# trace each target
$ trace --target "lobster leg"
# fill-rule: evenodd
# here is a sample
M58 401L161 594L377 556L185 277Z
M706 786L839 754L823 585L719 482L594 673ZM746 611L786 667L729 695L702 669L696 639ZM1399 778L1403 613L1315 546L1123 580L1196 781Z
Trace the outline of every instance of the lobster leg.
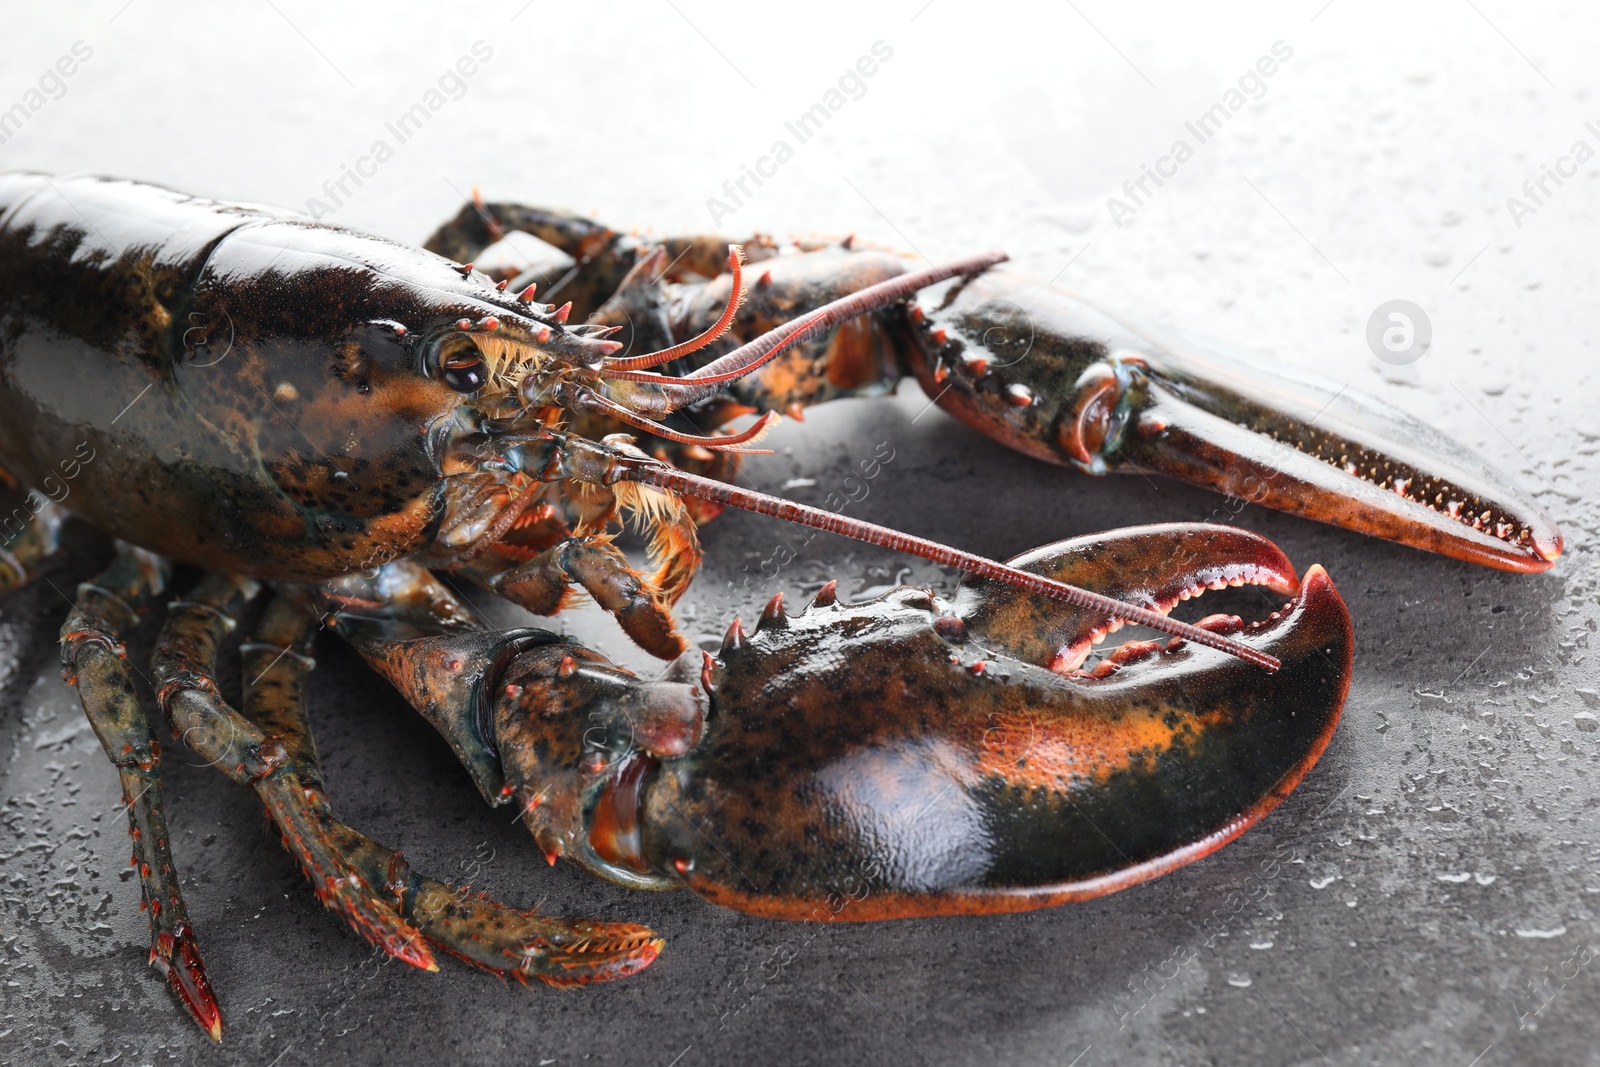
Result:
M1203 624L1282 660L1275 675L1191 643L1134 642L1118 648L1090 672L1077 668L1092 641L1111 628L1108 618L1019 595L989 582L968 582L949 604L923 590L899 589L871 602L845 607L826 586L810 610L789 616L776 600L750 633L736 627L704 674L712 704L703 739L692 751L646 768L641 789L618 774L596 805L633 803L642 829L625 859L651 871L672 872L711 901L759 915L824 921L1025 910L1090 898L1130 886L1209 854L1273 810L1314 764L1332 735L1350 682L1352 636L1345 607L1320 567L1297 583L1287 561L1269 542L1240 530L1166 525L1064 542L1013 561L1015 565L1164 610L1206 587L1242 583L1294 594L1290 603L1254 625L1216 616Z
M1384 402L1307 374L1260 366L1133 322L1002 265L883 313L880 330L852 341L845 326L728 387L743 403L791 412L836 397L884 391L902 375L915 376L924 392L958 420L1019 452L1097 475L1115 471L1159 473L1260 504L1482 565L1528 573L1548 569L1562 552L1562 535L1540 505L1463 446ZM833 250L783 257L770 268L769 304L792 315L904 270L905 260L881 252ZM698 329L714 315L726 278L682 290L676 332ZM756 315L764 300L758 284L743 314ZM740 321L726 344L744 340Z
M416 564L397 563L323 587L335 628L449 740L491 803L515 801L540 847L625 886L660 889L685 884L713 902L767 916L831 920L1024 910L1084 899L1135 884L1212 852L1273 810L1317 760L1336 725L1350 679L1350 618L1324 572L1314 567L1302 583L1269 541L1235 529L1188 525L1136 529L1067 542L1015 560L1018 566L1163 611L1206 588L1256 584L1292 602L1255 625L1217 616L1202 622L1282 661L1274 675L1201 645L1139 642L1121 646L1092 670L1079 669L1091 643L1113 627L1108 617L1058 604L1035 604L1008 586L971 581L948 603L911 588L847 608L825 587L810 610L790 617L777 596L750 633L735 624L718 656L682 657L661 680L645 682L589 651L539 630L485 632Z
M474 965L523 981L533 977L553 985L570 985L607 980L635 973L654 959L662 944L648 928L632 924L560 919L516 909L414 872L403 857L337 820L330 810L305 705L305 680L314 664L310 658L313 612L282 595L271 603L252 641L243 649L245 685L244 716L280 741L293 762L323 833L343 860L369 883L395 894L399 915L415 925L430 943ZM392 602L378 610L394 610Z
M343 859L338 842L325 831L298 765L283 744L223 701L211 676L221 639L236 626L236 616L259 590L251 580L211 573L186 598L173 603L159 639L153 670L159 698L173 726L192 749L239 784L254 787L283 836L284 843L308 877L319 899L367 940L390 955L426 970L438 968L417 930L386 901L381 890Z
M908 376L955 418L1020 452L1097 475L1116 470L1163 474L1232 496L1462 560L1513 571L1536 572L1549 568L1564 549L1561 532L1539 504L1465 448L1398 409L1317 377L1258 365L1111 313L1003 265L911 302L857 317L784 352L756 373L730 383L717 411L680 410L680 418L716 420L749 408L768 408L801 417L804 407L837 397L883 393ZM694 269L653 270L657 249L595 222L513 205L470 205L449 231L461 246L496 234L495 211L569 249L585 290L581 314L599 324L639 329L644 337L682 339L702 331L727 306L731 279L719 273L721 238L699 237L662 242L660 253L676 253ZM776 257L763 245L755 281L731 331L701 352L706 360L811 310L908 269L908 258L846 241ZM684 469L727 480L737 473L733 463L699 466L668 453L663 458Z
M187 914L169 843L159 765L160 749L129 677L122 641L166 583L170 572L165 560L130 546L119 545L117 558L96 580L80 585L75 606L61 632L63 668L68 681L76 686L84 711L121 780L133 846L132 863L139 873L142 897L141 909L147 912L151 934L150 965L160 971L185 1009L213 1040L221 1039L221 1018Z
M46 502L36 510L30 502L15 509L4 521L4 531L0 538L0 592L23 585L34 577L40 564L58 551L60 528L66 517L65 510L53 502ZM28 517L19 518L19 513Z
M804 407L838 397L884 393L908 375L955 418L1024 454L1098 475L1116 471L1162 474L1246 500L1466 561L1513 571L1534 572L1549 568L1564 548L1561 533L1539 504L1466 448L1385 402L1316 377L1264 366L1140 324L1000 265L942 291L930 289L905 308L893 307L851 321L792 349L726 390L734 411L768 407L800 418ZM702 352L712 359L782 322L908 269L907 258L845 241L763 263L729 334ZM612 325L669 307L665 332L676 339L696 334L719 315L730 293L728 275L694 283L667 275L653 291L624 286L593 318ZM726 466L697 472L730 480L735 470Z

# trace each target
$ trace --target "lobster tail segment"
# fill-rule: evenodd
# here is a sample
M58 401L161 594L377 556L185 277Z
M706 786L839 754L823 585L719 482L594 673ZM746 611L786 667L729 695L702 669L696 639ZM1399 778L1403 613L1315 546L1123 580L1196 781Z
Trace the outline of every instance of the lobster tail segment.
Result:
M989 583L968 583L950 604L917 589L900 589L865 604L814 607L723 651L711 669L711 708L702 742L682 757L663 760L642 793L642 847L652 866L719 904L774 917L854 920L1025 910L1094 897L1143 881L1212 852L1269 813L1315 764L1337 722L1350 679L1351 637L1348 613L1324 570L1313 566L1301 582L1271 544L1243 532L1194 526L1139 529L1063 543L1015 560L1015 565L1165 609L1207 587L1246 583L1293 599L1256 623L1217 615L1203 623L1281 659L1282 670L1270 675L1216 650L1181 641L1128 643L1084 671L1081 658L1111 622L1059 604L1037 605Z

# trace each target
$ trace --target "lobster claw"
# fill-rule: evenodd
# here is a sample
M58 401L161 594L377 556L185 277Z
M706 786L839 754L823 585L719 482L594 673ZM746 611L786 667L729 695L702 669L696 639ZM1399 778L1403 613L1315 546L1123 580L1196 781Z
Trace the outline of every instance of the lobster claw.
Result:
M1276 366L1269 368L1140 326L1000 266L969 282L939 308L915 315L923 331L915 368L924 388L957 418L1022 452L1098 474L1110 471L1157 472L1249 501L1467 561L1513 571L1536 572L1550 567L1562 552L1562 534L1537 503L1463 447L1397 408L1325 380Z
M712 703L701 742L684 755L660 760L642 793L641 861L718 904L773 917L853 920L1033 909L1098 896L1142 881L1210 853L1273 810L1318 759L1338 719L1350 680L1352 638L1347 611L1324 571L1313 567L1299 584L1287 560L1270 542L1241 530L1192 524L1131 529L1064 542L1013 560L1017 566L1163 611L1208 587L1250 584L1293 596L1289 604L1254 625L1218 616L1204 623L1282 659L1274 675L1210 649L1179 643L1126 643L1089 672L1079 668L1094 639L1113 628L1109 619L987 582L966 583L951 604L909 587L852 607L833 603L830 590L806 613L775 617L725 647L707 673Z

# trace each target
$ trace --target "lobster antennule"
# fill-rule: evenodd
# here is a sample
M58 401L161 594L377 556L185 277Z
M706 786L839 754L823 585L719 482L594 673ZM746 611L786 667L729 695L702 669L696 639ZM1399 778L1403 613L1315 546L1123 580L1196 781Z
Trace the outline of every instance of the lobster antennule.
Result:
M736 434L719 436L710 436L682 433L646 417L611 399L595 392L586 392L581 395L579 404L666 439L681 443L696 445L715 450L751 454L772 454L771 450L740 447L761 438L779 416L776 412L767 412L748 428Z
M968 576L993 579L1035 595L1040 595L1211 647L1253 664L1272 674L1282 665L1271 655L1216 633L1168 617L1157 611L1133 606L1093 592L926 539L694 475L660 463L628 459L616 464L615 480L633 480L683 494L763 514L886 547L962 569Z
M826 331L854 317L889 306L928 286L959 276L977 274L1010 258L1006 253L995 251L967 257L949 263L889 279L832 302L751 341L676 382L661 385L672 411L705 400L720 390L726 383L753 372L790 346Z
M742 283L743 249L737 245L729 245L728 268L733 278L728 302L722 314L713 325L694 338L657 352L635 357L607 359L600 371L602 377L646 381L656 380L652 377L639 377L629 373L648 369L700 350L723 336L731 327L745 295Z

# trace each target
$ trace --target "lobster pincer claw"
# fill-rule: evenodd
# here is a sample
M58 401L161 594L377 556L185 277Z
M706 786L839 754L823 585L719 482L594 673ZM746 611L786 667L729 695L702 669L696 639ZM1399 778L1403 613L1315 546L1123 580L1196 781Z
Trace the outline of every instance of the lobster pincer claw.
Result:
M1239 498L1470 562L1512 571L1535 572L1549 568L1562 552L1562 534L1538 504L1462 446L1387 403L1329 381L1278 366L1267 368L1127 321L1059 290L999 266L961 286L938 309L912 310L920 332L913 368L927 393L965 423L1027 454L1096 474L1114 471L1160 473Z
M967 583L950 603L909 587L852 607L837 603L827 588L804 614L768 609L759 628L731 636L705 674L711 697L703 738L684 755L656 760L640 791L640 865L676 877L713 902L764 916L828 921L1026 910L1094 897L1143 881L1211 853L1273 810L1316 762L1337 723L1350 679L1352 640L1348 612L1325 572L1314 566L1301 582L1271 542L1242 531L1197 524L1127 530L1061 543L1012 561L1019 567L1165 610L1211 586L1257 585L1291 601L1255 624L1216 615L1203 623L1282 659L1275 675L1194 643L1130 642L1087 671L1080 666L1092 642L1111 628L1109 619L984 581Z

